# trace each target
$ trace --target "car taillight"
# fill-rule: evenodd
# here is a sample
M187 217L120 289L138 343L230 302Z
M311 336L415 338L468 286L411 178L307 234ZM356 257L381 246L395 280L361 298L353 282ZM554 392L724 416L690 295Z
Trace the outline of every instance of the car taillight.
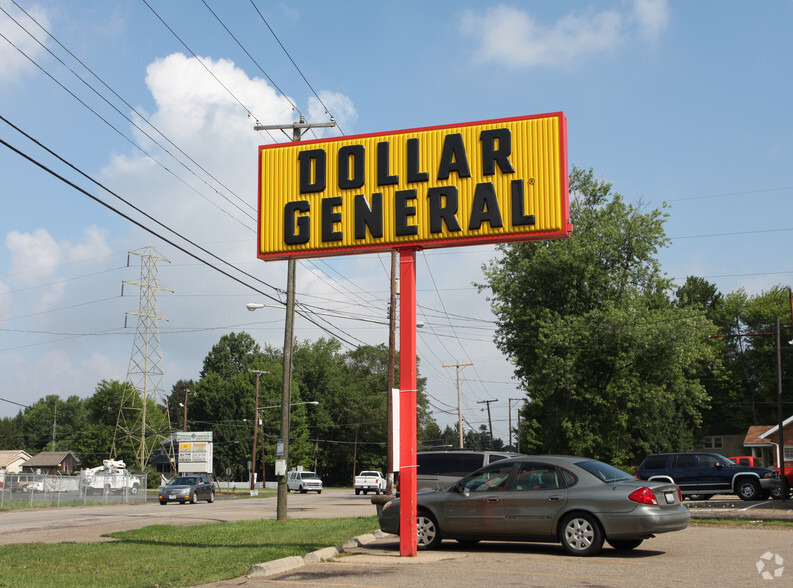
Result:
M683 502L683 498L682 491L678 486L678 492L679 502L681 503Z
M642 504L657 505L658 503L653 492L650 488L646 487L642 487L637 489L631 493L628 497L629 500Z

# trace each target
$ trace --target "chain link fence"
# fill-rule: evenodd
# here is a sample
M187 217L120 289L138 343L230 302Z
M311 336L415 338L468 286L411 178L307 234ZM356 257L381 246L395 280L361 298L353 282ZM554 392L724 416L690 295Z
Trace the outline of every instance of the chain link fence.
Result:
M22 473L18 474L4 473L0 476L0 508L16 508L28 506L67 506L106 503L137 503L146 502L147 474L136 475L128 473L104 476L99 480L89 482L84 476L79 475L69 476Z

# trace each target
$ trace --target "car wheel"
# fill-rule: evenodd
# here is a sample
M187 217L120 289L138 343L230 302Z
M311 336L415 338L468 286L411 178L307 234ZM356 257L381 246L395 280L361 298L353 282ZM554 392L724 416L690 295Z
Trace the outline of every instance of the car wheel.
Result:
M376 495L379 495L380 494L380 490L379 488L375 490Z
M607 541L615 550L624 551L635 549L637 547L643 542L643 539L625 539L619 540L613 539L607 539Z
M779 500L783 500L788 498L790 494L790 491L782 486L772 489L770 495L772 499Z
M687 497L691 500L698 501L703 501L708 500L713 497L711 496L713 495L705 494L692 494Z
M321 494L322 490L318 490L317 493L320 494Z
M359 495L360 493L360 489L355 489L355 495Z
M564 518L560 527L560 538L563 548L570 554L578 556L590 556L600 552L604 539L599 523L593 515L586 513L573 513Z
M167 501L165 500L161 500L159 501L161 505L166 505L167 503Z
M130 490L131 494L133 494L133 495L138 493L139 487L138 485L133 485L131 489Z
M417 513L417 549L434 549L438 547L442 539L440 529L433 515L427 511L423 510Z
M207 500L208 503L213 503L215 500L215 494L214 490L211 490L209 494L209 496Z
M193 491L190 496L190 502L191 504L195 504L198 502L197 495L195 491Z
M299 492L302 494L304 494L308 491L301 486L299 488Z
M754 480L750 478L743 478L738 481L738 495L743 500L755 500L759 498L760 490L759 484Z

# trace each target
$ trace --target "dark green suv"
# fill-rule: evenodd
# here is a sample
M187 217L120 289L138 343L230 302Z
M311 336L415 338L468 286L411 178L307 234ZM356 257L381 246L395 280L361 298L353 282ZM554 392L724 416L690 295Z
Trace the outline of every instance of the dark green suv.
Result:
M692 499L707 500L715 494L737 494L742 500L763 500L771 496L778 497L781 486L780 474L773 469L737 465L727 458L718 454L706 453L665 453L648 455L638 469L637 477L644 480L667 481L678 485L683 495Z

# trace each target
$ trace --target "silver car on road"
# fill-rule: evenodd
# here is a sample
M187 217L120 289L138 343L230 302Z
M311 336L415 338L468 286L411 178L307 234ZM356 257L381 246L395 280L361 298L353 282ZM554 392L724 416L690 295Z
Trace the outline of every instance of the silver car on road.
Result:
M481 540L506 540L540 542L560 542L567 553L588 556L599 552L605 540L617 550L633 549L656 534L685 529L690 521L689 511L682 503L679 488L673 484L642 481L610 465L589 458L549 456L525 456L496 462L480 469L448 487L417 494L417 529L418 549L436 548L443 539L453 539L465 543L474 543ZM382 532L400 533L400 500L396 499L384 505L378 517Z

